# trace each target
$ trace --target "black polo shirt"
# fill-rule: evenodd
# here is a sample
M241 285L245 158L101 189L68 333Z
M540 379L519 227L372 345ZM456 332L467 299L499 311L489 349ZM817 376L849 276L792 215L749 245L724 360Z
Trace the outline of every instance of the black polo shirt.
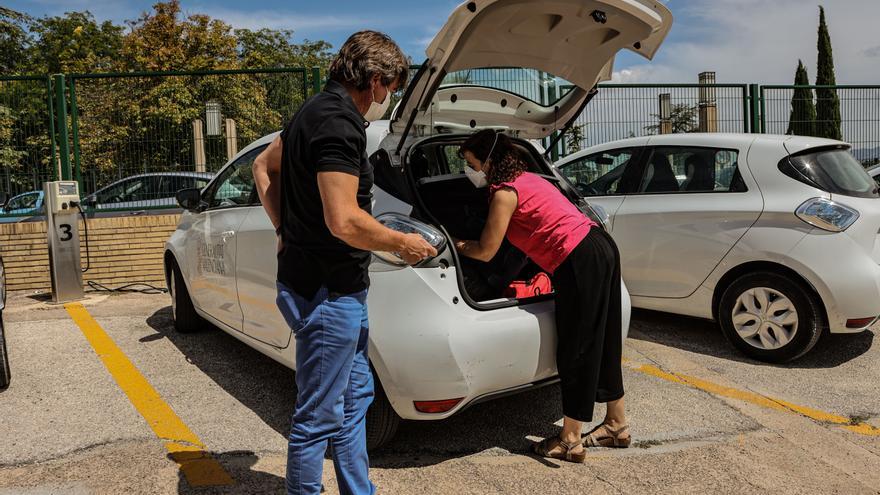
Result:
M362 291L369 286L368 268L371 253L350 246L333 236L326 225L317 180L318 172L341 172L359 177L357 199L359 207L370 214L371 210L373 171L366 155L366 122L343 85L331 80L320 93L307 100L296 113L281 134L283 143L281 173L281 231L283 247L278 256L278 280L302 296L311 299L323 284L331 293L346 294Z

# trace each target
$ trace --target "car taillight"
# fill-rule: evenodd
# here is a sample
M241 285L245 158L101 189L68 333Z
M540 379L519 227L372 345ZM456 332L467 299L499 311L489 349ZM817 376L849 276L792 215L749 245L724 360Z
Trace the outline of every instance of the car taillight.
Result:
M385 226L393 230L404 233L416 233L420 235L437 250L438 255L442 252L446 244L446 238L440 231L431 226L413 219L408 216L396 213L385 213L376 217L376 220ZM399 254L394 252L380 251L373 251L373 254L382 260L388 263L399 266L408 265Z
M812 198L799 206L795 212L797 217L809 224L820 229L832 232L842 232L852 225L859 217L859 212L852 208L837 202L823 198Z
M424 413L445 413L457 406L464 398L458 398L456 399L452 399L432 401L414 401L414 406L417 411Z

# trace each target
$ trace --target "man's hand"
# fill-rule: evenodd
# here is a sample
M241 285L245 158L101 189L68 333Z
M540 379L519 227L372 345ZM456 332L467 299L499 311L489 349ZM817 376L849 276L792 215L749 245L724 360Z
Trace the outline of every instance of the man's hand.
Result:
M405 234L403 247L398 253L408 264L412 265L416 264L426 258L432 257L437 255L436 249L427 242L421 235L414 233Z

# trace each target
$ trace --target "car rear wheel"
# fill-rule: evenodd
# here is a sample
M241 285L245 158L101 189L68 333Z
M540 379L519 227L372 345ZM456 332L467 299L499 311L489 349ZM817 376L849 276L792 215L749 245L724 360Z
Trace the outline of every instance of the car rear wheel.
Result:
M172 315L175 329L181 333L189 333L194 332L205 327L207 323L195 310L191 299L179 268L175 261L171 260L171 275L169 278L169 291L172 302Z
M780 274L769 272L757 272L744 275L737 279L726 289L721 298L718 313L719 323L727 339L739 350L752 358L767 362L780 363L797 359L813 348L824 330L824 320L819 300L803 284Z
M11 373L8 356L5 338L4 325L2 320L2 316L0 316L0 390L7 388L9 385L11 377Z
M371 451L379 449L388 443L395 435L399 426L401 419L394 410L376 375L374 373L375 393L374 399L367 412L366 421L367 448Z

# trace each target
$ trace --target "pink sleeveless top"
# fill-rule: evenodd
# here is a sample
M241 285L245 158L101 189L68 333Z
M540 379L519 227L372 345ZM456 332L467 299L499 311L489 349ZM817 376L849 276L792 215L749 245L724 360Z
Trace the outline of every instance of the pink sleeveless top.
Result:
M546 272L553 274L556 269L588 234L592 226L597 225L574 205L550 182L536 174L525 172L512 181L490 186L490 196L501 187L509 187L517 191L518 201L506 233L507 239Z

